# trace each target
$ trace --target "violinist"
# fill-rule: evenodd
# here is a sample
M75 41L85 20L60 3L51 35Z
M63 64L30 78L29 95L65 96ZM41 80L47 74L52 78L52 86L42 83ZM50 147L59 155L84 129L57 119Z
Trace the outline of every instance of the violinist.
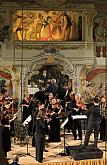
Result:
M74 129L74 122L73 124L74 120L73 122L71 115L73 115L75 111L73 110L76 106L75 93L72 91L70 91L69 95L69 99L68 103L67 101L65 105L66 111L71 111L71 114L69 114L68 119L68 123L66 125L67 130L68 128L68 133L69 133L71 129L74 137L75 140L76 138L76 137Z
M69 124L68 126L69 132L71 128L74 138L75 141L77 138L77 129L78 131L78 135L80 140L82 139L82 135L81 122L80 120L74 120L72 119L72 115L80 115L82 108L84 107L81 101L81 95L77 93L78 94L74 94L73 92L69 92L71 93L69 94L71 99L70 100L67 104L67 108L66 109L67 111L71 110L71 114L69 115L69 119L68 124Z
M53 93L50 92L50 94L49 92L46 100L45 103L45 108L48 109L49 109L51 105L51 101L54 96L53 97Z
M6 156L7 156L7 152L11 150L11 145L10 134L11 136L10 131L9 120L8 116L5 111L4 112L0 112L0 147L3 151L5 155Z
M5 111L9 114L12 114L13 112L13 99L9 97L7 97L4 99L3 110Z
M107 103L106 96L102 96L100 102L101 113L100 111L101 115L101 119L100 128L100 140L106 141L107 139L107 133L106 129L107 123Z
M42 111L45 113L46 116L46 112L44 103L40 102L38 102L35 109L34 110L34 111L32 115L32 123L33 121L32 128L32 145L34 148L35 144L35 139L34 135L36 130L36 124L35 126L36 121L36 118L39 112ZM47 129L48 131L47 120L44 120L45 124L46 133L48 132ZM45 148L44 149L45 151Z
M74 114L72 115L80 115L82 111L82 110L86 109L86 108L85 104L81 101L81 96L78 92L75 96L76 105L74 109ZM82 131L81 124L81 120L77 119L78 120L74 120L74 130L75 134L74 132L75 136L75 141L77 138L76 130L78 130L79 141L80 140L82 140Z
M52 142L59 142L61 140L60 137L60 119L56 117L58 117L58 116L61 112L62 108L59 103L55 97L53 97L51 101L51 105L50 110L51 112L50 117L51 119L49 123L49 140L47 141Z
M25 96L20 104L21 107L23 107L22 122L24 122L30 114L28 113L30 113L28 108L29 106L29 100L30 102L29 97L30 96L26 95Z

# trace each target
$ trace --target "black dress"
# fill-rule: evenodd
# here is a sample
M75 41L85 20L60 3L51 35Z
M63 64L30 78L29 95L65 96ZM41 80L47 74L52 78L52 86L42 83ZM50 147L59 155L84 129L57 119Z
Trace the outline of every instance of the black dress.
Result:
M36 159L38 162L42 162L43 160L43 154L45 143L45 121L43 119L39 118L37 118L35 122L35 129L36 127L35 131L35 135L33 136L35 136L35 140L36 154Z
M51 111L56 112L52 115L51 116L51 121L49 123L50 127L49 134L49 142L57 142L61 141L60 136L60 119L56 117L58 117L58 113L59 109L56 108Z
M10 137L11 135L9 127L8 127L3 124L1 125L0 126L0 147L4 153L6 157L7 156L7 152L11 150L11 142Z
M30 114L30 112L28 108L29 104L29 102L28 102L24 99L23 99L21 104L23 105L23 113L22 120L23 122L27 119Z

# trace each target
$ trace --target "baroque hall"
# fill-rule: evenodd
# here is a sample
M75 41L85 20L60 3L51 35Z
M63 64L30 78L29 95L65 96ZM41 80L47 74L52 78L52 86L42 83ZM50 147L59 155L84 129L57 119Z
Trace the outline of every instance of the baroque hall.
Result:
M13 124L11 131L12 131L11 144L11 150L7 151L10 158L10 163L12 160L12 151L16 147L13 141L15 138L19 140L26 149L25 138L23 143L22 137L17 137L20 131L20 129L16 136L15 124L15 120L22 124L31 114L31 110L28 113L24 108L25 104L24 99L27 98L27 102L26 107L31 106L31 108L35 105L31 105L32 101L34 101L36 106L44 103L46 109L50 106L46 104L48 94L52 92L53 98L60 102L64 113L69 103L67 96L68 93L72 93L81 97L81 101L86 107L87 110L96 96L101 100L103 96L107 100L106 92L107 94L107 77L106 79L107 69L106 65L107 57L107 4L106 0L3 0L5 1L0 0L0 124L2 117L2 111L6 111L9 121L9 125L11 128L11 120ZM27 148L29 143L32 143L32 125L30 125L28 130L24 130L27 137L30 137L27 143ZM34 157L33 159L24 162L22 156L19 160L20 164L32 165L37 164ZM103 159L96 161L96 165L102 165L106 162ZM103 126L107 124L107 112L105 113ZM107 135L104 135L106 139L103 139L103 148L105 146ZM82 126L82 132L86 131L85 126ZM106 149L103 155L105 159L107 150ZM45 159L43 159L43 163L47 163ZM101 128L106 130L106 126ZM52 164L52 160L47 164ZM92 165L89 161L87 165ZM49 143L49 147L51 148L51 143ZM64 119L60 119L61 123ZM64 132L60 129L60 133ZM77 140L77 136L73 138ZM82 141L82 137L78 139ZM70 158L66 160L70 162ZM16 126L18 129L18 122ZM62 163L65 161L61 159ZM46 141L46 146L47 145L48 141ZM52 86L54 83L54 89ZM49 158L49 152L48 155L47 158ZM72 165L76 164L72 162ZM33 154L35 155L35 150Z

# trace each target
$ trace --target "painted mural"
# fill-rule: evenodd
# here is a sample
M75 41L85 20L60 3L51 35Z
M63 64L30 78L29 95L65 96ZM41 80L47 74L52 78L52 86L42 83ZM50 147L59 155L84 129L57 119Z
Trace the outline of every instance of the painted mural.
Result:
M1 12L0 15L0 41L3 42L6 40L10 40L11 36L11 29L10 31L11 27L10 29L11 25L12 19L12 13L5 12Z
M107 69L103 69L97 68L99 69L93 69L88 72L86 76L86 80L83 85L82 91L83 101L84 99L86 103L92 102L94 97L97 95L100 99L102 96L106 96L107 90L106 86L107 86L106 78L107 70Z
M1 93L5 90L9 91L8 92L8 95L11 96L12 96L12 89L13 87L12 82L12 78L11 74L5 71L1 70L0 71L0 93Z
M78 31L79 32L83 30L81 28L82 22L81 18L78 18L77 24L73 19L73 12L69 11L70 12L60 11L40 11L28 10L20 11L22 10L17 10L15 16L14 14L13 23L13 33L14 33L13 37L15 40L34 41L69 41L73 39L73 28L76 29L75 27L79 28ZM77 40L81 39L80 38L80 36L78 34Z
M106 40L107 38L106 32L107 22L107 18L105 17L96 17L94 21L94 41L98 42L102 42Z

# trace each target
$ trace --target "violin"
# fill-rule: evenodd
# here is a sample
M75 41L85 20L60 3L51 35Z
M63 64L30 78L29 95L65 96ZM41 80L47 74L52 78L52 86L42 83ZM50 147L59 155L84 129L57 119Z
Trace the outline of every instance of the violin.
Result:
M76 101L76 105L83 110L84 109L86 109L86 105L80 100L78 101Z

